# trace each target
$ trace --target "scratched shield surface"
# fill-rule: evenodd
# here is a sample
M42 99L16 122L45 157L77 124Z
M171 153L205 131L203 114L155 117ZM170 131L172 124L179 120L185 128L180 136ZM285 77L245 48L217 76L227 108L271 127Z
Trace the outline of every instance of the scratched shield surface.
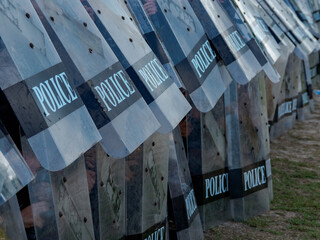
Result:
M0 182L0 205L4 204L7 201L11 198L19 191L31 181L34 177L31 171L8 133L0 121Z
M136 19L136 21L143 36L152 50L158 58L163 66L166 70L170 77L172 78L179 88L185 88L181 80L179 75L174 67L174 65L166 48L160 39L150 21L148 18L147 14L139 1L129 0L126 5L131 13Z
M246 43L258 61L264 71L272 82L275 83L279 81L279 75L278 70L275 70L275 69L271 64L263 53L260 45L253 36L252 32L251 32L249 27L244 23L244 20L239 11L232 3L231 0L225 0L227 1L220 2L222 6L225 10L228 15L233 22L236 27Z
M188 115L184 124L181 124L181 129L182 137L186 140L189 165L196 197L201 218L204 229L209 229L221 223L231 219L229 193L229 174L227 160L226 147L224 98L221 97L213 110L207 113L201 113L193 109Z
M270 210L270 192L268 189L270 186L271 170L269 152L269 138L267 113L264 101L265 97L265 75L261 71L250 84L244 85L239 85L233 84L225 94L226 116L227 156L228 158L230 195L231 201L231 209L232 217L236 220L244 220L251 216Z
M168 239L167 214L167 194L168 172L169 150L169 136L155 133L140 147L126 158L126 220L126 230L127 234L126 239Z
M95 239L108 239L121 240L125 235L125 224L126 220L125 213L126 208L125 207L125 159L115 159L106 154L101 145L97 144L85 153L86 168L92 214L94 227Z
M181 120L191 108L191 107L182 94L177 86L169 76L165 69L158 58L153 52L142 36L137 26L129 15L126 6L115 0L109 1L88 0L82 2L87 8L87 10L93 12L92 17L104 37L126 70L136 86L158 120L161 126L157 131L161 133L166 134L176 127Z
M205 34L204 30L188 2L184 0L175 1L169 0L162 0L152 1L140 0L141 3L150 21L167 50L170 57L185 87L189 93L192 100L195 105L200 111L205 112L210 111L214 106L229 84L229 79L224 79L221 75L219 70L220 66L217 63L216 54Z
M0 207L0 228L1 236L5 237L4 238L4 239L13 240L19 239L23 240L27 240L26 232L24 226L23 220L21 214L19 204L16 196L13 196L12 198L2 205Z
M70 80L72 78L63 64L34 9L29 1L3 0L0 3L0 17L1 57L0 85L16 115L36 155L43 167L52 171L62 169L70 164L84 152L101 139L100 135L78 93Z
M250 49L226 12L218 1L205 0L199 1L189 0L190 3L203 26L209 38L212 42L228 69L233 79L241 84L247 84L256 74L262 70L259 62Z
M42 18L44 24L63 61L67 64L70 71L75 75L74 79L74 84L78 91L92 118L102 137L101 145L107 153L116 158L124 157L133 151L153 133L159 128L159 124L151 111L121 64L82 5L80 1L47 1L37 0L34 4Z
M169 175L168 184L169 188L168 199L168 214L169 224L170 238L175 239L197 239L201 240L204 239L202 226L195 196L195 192L192 184L192 180L186 155L186 150L184 146L183 139L178 126L169 136L170 142L169 149Z

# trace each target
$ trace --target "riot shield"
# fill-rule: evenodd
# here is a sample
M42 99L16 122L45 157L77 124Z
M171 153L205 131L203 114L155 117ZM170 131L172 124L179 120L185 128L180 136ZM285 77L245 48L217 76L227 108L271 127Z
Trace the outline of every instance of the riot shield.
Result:
M247 84L255 75L261 71L261 64L245 42L238 30L221 5L219 1L205 0L198 1L190 0L189 1L212 43L224 62L234 80L241 84Z
M181 124L182 134L186 141L189 164L191 175L202 223L205 230L231 219L229 193L229 173L227 163L225 122L224 105L223 96L218 102L213 110L207 113L201 113L194 109L187 116L186 122Z
M126 194L125 189L125 159L115 159L106 154L100 144L98 144L84 154L86 163L87 174L90 198L91 208L93 219L95 239L112 239L116 240L123 239L125 235L125 224L126 220L125 215L126 208L125 207L125 198Z
M128 75L79 1L74 2L52 1L50 2L38 0L33 3L45 26L63 61L68 64L69 71L75 75L74 84L78 91L102 137L101 145L107 153L116 158L124 157L133 151L153 133L159 128L159 124Z
M236 220L242 220L265 211L269 210L272 189L268 190L273 185L270 184L271 176L271 169L269 157L269 140L267 114L264 100L265 96L265 77L262 71L252 82L246 85L240 85L232 84L229 90L225 93L226 117L227 149L229 173L229 181L232 217Z
M100 135L78 93L72 83L71 76L62 62L30 2L26 1L9 0L0 2L0 19L1 23L0 30L0 51L1 57L0 86L14 111L32 148L43 167L53 171L62 169L70 164L84 152L101 139Z
M155 133L140 147L126 158L126 239L168 239L167 214L167 194L168 172L169 148L169 140L168 135L162 135Z
M169 171L168 187L169 192L168 203L168 215L169 221L170 239L187 240L197 239L202 240L204 239L202 226L195 196L195 191L192 185L192 180L188 164L188 160L186 156L186 152L181 134L179 128L177 128L170 134Z
M101 32L122 64L125 68L145 100L160 123L160 127L157 132L167 134L175 127L187 113L191 107L182 94L176 85L170 77L156 56L145 41L139 31L137 27L127 14L126 7L116 0L106 1L89 0L81 2L86 6L88 11L92 11L91 16Z
M185 88L178 74L175 69L172 61L167 50L164 45L160 40L154 28L148 18L144 10L139 1L129 0L127 2L127 6L136 19L136 22L140 30L148 44L152 50L154 52L169 75L172 78L179 88Z
M87 178L84 159L83 155L72 164L63 170L55 172L50 172L42 168L27 142L22 137L22 143L24 155L29 165L32 169L36 176L35 180L29 185L29 190L30 200L34 221L34 226L36 233L37 239L94 239L93 223L92 219L89 196L89 188L87 182Z
M270 63L263 54L261 49L250 31L248 26L244 22L244 20L238 10L234 6L230 0L225 0L227 1L220 1L220 2L222 6L225 10L230 18L233 22L246 43L256 58L257 59L270 80L274 83L276 83L279 79L279 73L274 69ZM280 76L280 80L281 80L281 74Z
M0 206L0 236L2 239L11 240L21 239L22 240L27 240L27 238L23 222L20 211L19 205L16 196L15 196L8 200L7 202Z
M33 175L10 136L7 132L2 123L0 121L0 205L4 204L7 201L12 197L32 180L34 176Z
M264 20L256 9L252 3L252 0L241 0L239 1L233 1L235 5L239 8L241 12L243 17L246 21L250 27L255 37L262 47L272 65L279 59L280 55L278 43L276 41L273 37L266 24Z
M319 33L320 25L320 5L319 1L315 0L310 0L307 2L309 2L312 12L314 23L316 24L318 29L317 28L317 33Z
M150 21L167 50L182 81L196 107L202 112L206 112L212 109L229 84L229 79L222 78L219 71L219 67L217 63L216 54L205 34L204 30L188 2L185 0L174 1L170 0L149 1L141 0L141 3Z

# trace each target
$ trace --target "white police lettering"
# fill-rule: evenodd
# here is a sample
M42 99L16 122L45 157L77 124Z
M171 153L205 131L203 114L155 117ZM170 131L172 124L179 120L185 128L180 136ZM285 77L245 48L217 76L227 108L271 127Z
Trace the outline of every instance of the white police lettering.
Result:
M293 98L292 105L292 111L296 111L297 109L297 98L295 98L294 100Z
M191 61L193 65L197 72L199 78L203 77L202 76L216 57L216 54L212 49L208 40L201 46L201 47L197 52Z
M158 229L154 232L144 239L145 240L164 240L165 228L164 226Z
M159 62L157 58L154 58L154 59L140 69L138 71L147 85L150 91L152 92L162 84L162 82L166 81L169 77L167 73L165 71L162 66Z
M206 199L225 193L229 191L228 180L228 173L224 173L217 176L212 177L208 179L205 179L206 191Z
M69 104L77 99L78 97L75 90L71 87L68 81L68 78L65 72L56 75L48 80L45 81L37 86L32 87L32 88L42 107L44 111L45 116L49 116L51 112L54 113L58 110Z
M247 191L251 189L259 186L265 184L267 180L265 174L265 166L262 166L255 168L244 173L244 177L245 191Z
M195 200L194 190L192 189L185 199L186 206L188 219L190 220L191 217L194 213L197 208L196 199Z
M245 47L245 44L241 38L238 32L236 31L233 32L229 35L226 37L227 43L229 43L229 46L230 44L234 52L238 52L239 51L244 47Z
M278 117L279 119L284 115L292 112L292 101L287 101L289 102L286 102L282 104L278 107Z
M123 101L127 98L129 98L135 91L134 87L129 83L123 71L121 70L120 70L102 82L97 86L94 87L94 88L102 100L108 111L112 110L111 106L116 107Z

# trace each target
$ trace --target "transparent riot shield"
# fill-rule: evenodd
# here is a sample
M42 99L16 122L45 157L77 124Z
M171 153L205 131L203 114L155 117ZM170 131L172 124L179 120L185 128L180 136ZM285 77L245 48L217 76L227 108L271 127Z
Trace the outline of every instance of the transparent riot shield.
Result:
M198 17L211 41L227 67L233 79L242 84L248 83L255 75L261 71L261 65L248 46L232 21L221 5L219 1L205 0L198 1L190 0L189 1Z
M26 1L9 0L0 3L0 19L1 23L0 30L1 43L0 56L1 65L0 78L0 86L14 111L23 129L32 148L43 167L52 171L62 169L70 164L84 152L101 139L99 134L91 118L78 93L70 80L72 77L64 66L30 2Z
M84 159L83 155L72 164L62 171L52 172L42 168L27 141L22 139L23 152L27 162L32 169L36 177L34 181L29 186L30 205L32 209L35 230L37 239L95 239L94 236L93 224L89 196L89 188L87 182L87 178Z
M177 86L169 76L159 60L145 41L132 19L127 13L126 6L124 6L117 0L107 1L88 0L82 2L91 15L102 34L109 44L117 57L125 68L145 100L160 123L160 127L157 132L166 134L176 127L181 120L187 113L191 107L182 94Z
M119 240L124 238L125 234L126 213L125 202L126 195L125 186L125 159L115 159L106 154L100 144L98 144L85 153L85 159L89 190L95 237L96 240L103 239L110 239Z
M136 22L140 30L148 44L152 50L154 52L169 75L172 78L179 88L185 88L177 72L174 67L174 65L167 50L164 45L159 38L154 28L148 18L144 10L139 1L129 0L127 2L127 6L136 19Z
M229 90L225 93L226 119L227 153L229 172L229 183L231 202L231 209L232 217L236 220L242 220L270 209L270 193L268 187L273 187L267 179L271 179L271 168L269 158L269 140L267 114L265 104L260 101L265 98L265 77L262 71L252 82L246 85L240 85L232 84Z
M125 162L126 168L126 239L168 239L167 214L167 194L168 172L169 148L169 140L168 135L161 135L157 133L149 138L144 144L126 158Z
M307 1L309 2L312 12L314 23L315 23L317 27L317 31L318 33L320 32L319 28L320 30L320 5L319 1L315 0L311 0Z
M203 226L205 230L231 219L229 193L229 174L227 162L225 122L224 105L223 96L218 102L213 110L207 113L201 113L194 108L187 116L186 121L181 123L182 135L186 142L189 165L198 206Z
M169 171L168 187L169 192L168 196L168 212L170 235L170 239L186 240L197 239L201 240L204 239L202 226L195 196L195 191L192 184L192 180L188 164L188 160L186 156L186 151L179 128L176 128L170 136Z
M244 21L238 9L235 8L235 7L230 0L225 0L227 1L220 1L221 5L225 10L230 18L231 19L246 43L256 58L257 59L270 80L274 83L276 83L279 79L279 74L271 64L266 58L262 52L262 51L259 45L254 38L249 28ZM280 76L280 80L281 80L281 74Z
M279 46L269 30L264 20L256 9L254 5L252 4L252 0L242 0L238 1L233 1L235 5L239 8L241 12L243 17L246 21L250 27L255 37L262 47L272 65L274 65L280 56Z
M160 125L134 85L132 81L108 45L88 14L79 1L75 2L69 1L67 3L60 1L52 1L50 2L38 0L33 2L47 30L63 61L68 64L68 68L76 77L73 78L74 84L78 91L102 137L101 146L112 156L116 158L124 157L133 151L153 133L158 129Z
M218 64L217 63L216 54L205 34L204 30L188 2L185 0L174 1L170 0L149 1L141 0L140 2L143 7L145 12L165 47L185 87L188 91L192 100L197 108L202 112L206 112L212 109L229 84L229 79L225 79L221 77Z
M34 176L33 175L10 136L7 132L2 123L0 121L0 205L4 204L7 201L12 197L32 180Z
M314 89L320 89L320 75L318 73L318 69L320 61L319 57L319 53L318 52L314 52L309 56L310 68L311 82Z
M27 238L23 222L20 211L19 205L16 196L13 196L12 198L2 205L0 207L0 237L1 239L10 240L15 240L19 239L23 240L27 240Z

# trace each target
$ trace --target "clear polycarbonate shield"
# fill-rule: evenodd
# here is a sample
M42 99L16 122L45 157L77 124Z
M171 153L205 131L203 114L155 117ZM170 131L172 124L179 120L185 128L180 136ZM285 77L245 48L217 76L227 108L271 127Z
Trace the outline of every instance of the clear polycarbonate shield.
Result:
M316 0L310 0L308 1L312 10L313 19L315 23L316 24L318 29L317 31L319 34L320 30L319 31L320 27L320 2Z
M36 176L35 180L29 185L30 202L34 219L34 225L37 239L95 239L94 236L93 224L89 196L89 189L85 166L84 157L82 156L64 170L55 172L50 172L42 168L36 157L32 151L29 144L22 137L22 143L23 153L30 167Z
M269 142L268 127L266 107L261 102L263 92L265 96L265 75L261 71L250 84L244 85L240 85L232 84L229 90L225 93L227 150L229 173L229 181L232 217L237 220L242 220L254 215L269 210L270 204L268 178L271 178L269 155Z
M169 150L169 139L168 135L163 135L155 133L140 147L126 158L126 230L127 234L126 239L162 239L166 240L169 237L167 233L168 229L167 224L167 194L168 172Z
M235 7L230 0L228 0L220 2L222 6L225 10L243 38L246 43L256 58L264 71L267 75L270 80L274 83L279 81L279 75L276 70L275 70L262 52L261 48L255 39L250 31L249 27L247 26L238 9L235 8Z
M7 201L11 198L32 180L34 176L33 175L10 136L7 132L2 123L0 121L0 205L4 204Z
M185 88L179 76L174 67L174 65L169 55L167 50L164 45L160 40L154 28L148 18L140 2L133 0L129 0L126 5L130 11L131 11L135 18L140 30L148 44L152 50L154 52L169 75L172 78L179 88Z
M62 62L30 2L24 1L12 0L0 3L0 33L1 41L0 57L2 65L0 73L0 86L14 111L27 137L30 144L43 167L52 171L62 169L70 164L84 152L101 139L100 135L95 126L89 114L71 80L71 76Z
M115 0L107 1L88 0L82 2L88 9L92 9L93 14L92 18L118 58L127 71L129 75L161 125L157 132L165 134L170 132L181 120L187 113L191 107L182 94L177 86L169 76L159 60L143 38L134 22L130 18L127 13L126 7Z
M159 124L151 111L117 58L80 2L81 1L47 1L37 0L34 4L45 26L63 61L68 65L69 71L74 74L73 82L79 93L102 137L101 144L107 153L116 158L124 157L133 151L149 137L153 133L159 128Z
M24 226L22 217L20 211L18 200L17 200L16 196L14 196L8 201L2 205L0 207L0 232L1 238L8 240L17 240L15 239L27 240L27 238Z
M186 240L197 239L202 240L204 239L202 226L195 196L195 192L192 184L192 180L186 155L186 148L185 150L183 139L178 126L169 136L170 142L169 149L169 175L168 184L169 188L168 209L168 216L170 224L169 226L170 230L170 236L174 239Z
M242 15L245 20L250 27L255 37L262 47L272 65L279 59L280 55L278 43L276 41L269 30L264 20L256 9L254 5L252 4L252 0L242 0L238 1L234 1L234 4L239 8Z
M85 153L86 170L87 174L91 207L95 235L95 239L122 239L125 235L125 223L126 219L125 214L126 209L125 198L125 159L115 159L106 154L100 144L98 144Z
M317 43L313 37L300 20L296 16L292 10L283 2L275 0L257 0L260 1L265 1L275 14L280 18L282 22L288 29L290 34L295 38L298 43L298 48L295 49L296 53L303 60L304 56L308 56L311 52L315 50Z
M198 1L190 0L189 1L203 26L209 38L225 64L234 80L242 84L248 83L256 74L262 70L259 62L250 49L232 21L221 5L219 1L205 0Z
M141 0L141 3L148 17L168 52L175 67L180 76L183 83L196 107L202 112L206 112L212 109L229 84L228 79L223 79L220 74L216 58L216 54L205 34L204 30L188 2L185 0L174 1L170 0L149 1Z
M186 139L187 147L187 153L189 160L189 165L196 197L204 230L209 229L223 222L231 219L230 204L229 196L230 192L229 183L229 175L227 159L226 148L224 102L222 96L212 111L203 114L194 109L187 116L186 122L181 124L181 129L182 137Z

